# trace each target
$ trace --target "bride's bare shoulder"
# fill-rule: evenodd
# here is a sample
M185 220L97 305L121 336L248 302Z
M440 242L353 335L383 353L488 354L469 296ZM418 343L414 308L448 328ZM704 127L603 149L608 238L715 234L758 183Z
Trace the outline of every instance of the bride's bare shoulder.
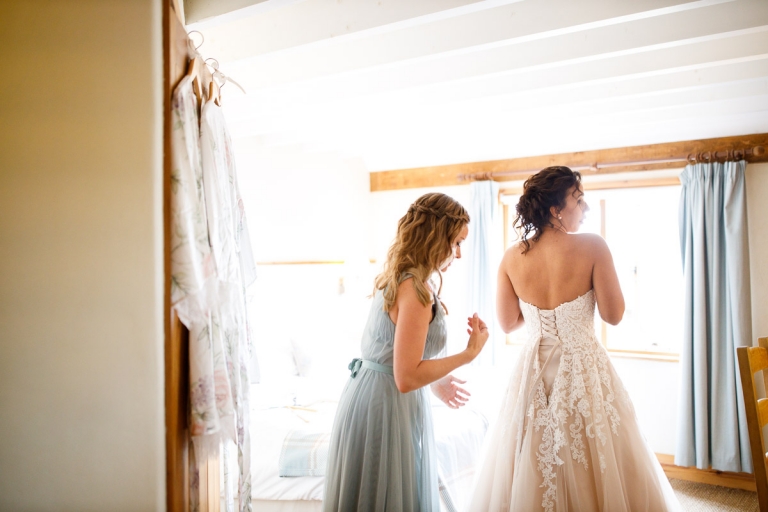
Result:
M604 238L598 234L590 233L572 233L571 235L574 239L579 241L583 243L604 243Z
M572 235L575 243L580 246L592 252L599 253L608 249L607 243L603 237L597 234L589 233L577 233Z
M517 241L510 246L505 252L503 259L505 261L513 261L523 256L524 249L524 245L522 241Z

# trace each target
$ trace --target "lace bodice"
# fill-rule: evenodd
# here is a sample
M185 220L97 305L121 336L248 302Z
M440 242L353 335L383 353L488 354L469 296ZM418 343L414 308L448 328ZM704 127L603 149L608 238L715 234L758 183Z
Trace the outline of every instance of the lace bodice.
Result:
M558 338L564 344L580 344L597 342L594 332L594 320L595 306L594 291L590 290L574 300L564 303L551 310L541 309L520 299L521 308L528 330L528 337L531 342L535 342L543 337Z

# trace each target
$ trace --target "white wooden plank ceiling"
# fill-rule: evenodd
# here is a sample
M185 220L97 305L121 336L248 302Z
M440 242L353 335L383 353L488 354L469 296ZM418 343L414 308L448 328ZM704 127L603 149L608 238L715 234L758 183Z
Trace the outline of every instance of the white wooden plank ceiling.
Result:
M189 25L206 36L201 54L219 59L222 70L246 88L246 96L228 84L224 89L226 115L239 146L278 147L297 152L334 151L348 158L362 158L368 171L465 162L723 136L768 132L768 0L278 0L268 0Z

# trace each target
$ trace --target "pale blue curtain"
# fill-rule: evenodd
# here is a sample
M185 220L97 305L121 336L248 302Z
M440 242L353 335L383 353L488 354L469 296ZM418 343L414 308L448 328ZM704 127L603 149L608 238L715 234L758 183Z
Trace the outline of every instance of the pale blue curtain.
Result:
M504 337L497 335L499 331L496 327L495 298L497 272L503 249L499 241L502 235L499 230L498 183L489 180L472 182L470 186L471 196L469 209L470 221L470 231L466 243L466 254L469 264L468 303L469 309L468 314L475 312L487 323L490 335L485 347L473 364L486 365L493 365L501 348L499 344L504 342Z
M680 235L685 285L684 339L681 354L681 387L675 460L675 465L740 472L752 472L747 428L737 366L736 347L751 345L751 314L744 161L720 163L688 165L681 174L682 189L679 214Z

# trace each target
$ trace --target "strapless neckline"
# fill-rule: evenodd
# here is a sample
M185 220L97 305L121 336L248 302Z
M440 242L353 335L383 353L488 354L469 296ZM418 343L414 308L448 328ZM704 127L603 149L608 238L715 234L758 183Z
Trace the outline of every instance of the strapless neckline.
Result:
M520 301L526 304L531 307L540 311L555 311L566 306L577 302L589 295L594 293L594 289L587 290L588 291L572 300L564 302L552 309L547 309L541 308L522 299L518 297Z

